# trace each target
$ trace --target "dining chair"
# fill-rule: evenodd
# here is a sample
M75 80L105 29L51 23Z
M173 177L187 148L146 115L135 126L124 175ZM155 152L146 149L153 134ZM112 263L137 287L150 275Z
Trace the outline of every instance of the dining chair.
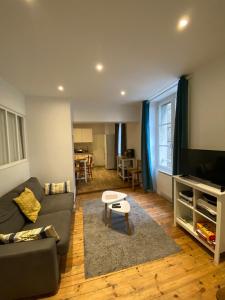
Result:
M140 174L142 173L141 166L141 160L137 160L136 167L137 168L132 168L128 169L128 173L130 176L132 180L132 187L134 191L135 189L135 183L137 183L137 185L140 185Z
M92 179L93 179L92 168L93 170L93 159L92 155L90 155L88 156L87 169L88 177Z
M86 183L87 181L87 163L85 159L80 159L75 161L75 169L76 179L79 180L85 180Z

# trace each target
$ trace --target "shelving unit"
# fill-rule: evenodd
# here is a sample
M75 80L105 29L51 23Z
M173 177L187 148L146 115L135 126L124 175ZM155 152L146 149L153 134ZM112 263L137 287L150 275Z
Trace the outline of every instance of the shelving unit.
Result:
M136 168L135 167L135 158L129 158L121 157L117 157L117 172L118 176L119 176L124 180L129 178L128 169Z
M218 189L189 178L185 177L178 176L174 176L174 221L175 227L178 223L182 227L193 236L214 254L214 260L215 264L219 263L221 253L225 252L225 192L222 192ZM203 194L207 194L212 196L216 198L217 202L216 211L216 218L215 220L208 215L200 211L197 206L198 200ZM201 238L196 231L197 223L204 221L211 222L211 226L215 227L216 238L216 242L215 247L211 245ZM193 190L193 203L191 204L187 203L186 201L181 199L179 193L185 190Z

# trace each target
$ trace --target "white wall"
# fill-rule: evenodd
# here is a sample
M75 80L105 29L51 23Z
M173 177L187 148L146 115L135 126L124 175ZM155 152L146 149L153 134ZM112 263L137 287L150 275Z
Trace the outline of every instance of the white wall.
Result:
M29 162L25 161L3 169L0 169L0 196L4 194L9 191L16 186L26 180L30 177ZM21 114L26 115L25 104L24 96L17 90L9 84L1 79L0 80L0 105L1 105L14 111Z
M157 170L156 174L157 178L156 177L157 185L157 193L167 199L171 201L172 201L172 176L162 172L158 170Z
M220 150L225 150L225 55L222 56L208 63L194 71L189 82L189 148L197 149ZM157 175L157 192L170 200L172 197L172 177L160 172Z
M105 105L103 104L99 105L95 103L93 105L82 103L76 103L72 105L73 118L73 122L77 123L94 122L110 122L114 123L119 122L138 122L140 118L140 105L138 104L109 104Z
M127 149L135 149L135 155L137 159L141 159L141 123L139 122L130 122L128 123L127 124Z
M220 150L225 150L225 54L215 60L203 66L194 72L191 78L189 86L190 86L190 98L189 103L190 107L189 112L189 124L190 128L189 147L197 149Z
M74 188L73 148L72 141L72 129L70 103L68 101L61 99L54 99L44 98L30 98L26 99L29 149L30 171L32 176L37 176L42 184L46 182L56 182L63 181L67 179L71 180L72 188Z
M106 123L105 126L105 134L110 135L116 134L115 133L115 123Z

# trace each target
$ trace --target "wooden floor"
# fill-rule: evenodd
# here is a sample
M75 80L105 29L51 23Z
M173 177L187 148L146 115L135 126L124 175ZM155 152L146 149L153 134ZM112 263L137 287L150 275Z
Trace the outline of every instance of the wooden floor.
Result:
M72 234L70 250L66 262L66 267L62 276L59 290L57 294L53 296L43 299L67 300L72 299L86 300L137 299L161 299L165 300L174 299L215 299L215 295L218 288L225 285L225 263L223 262L218 266L214 265L212 257L210 253L188 234L180 228L173 226L173 214L172 205L166 200L154 194L146 194L139 190L134 192L130 189L124 189L124 192L130 195L151 215L154 220L160 224L168 235L171 236L182 249L178 254L172 255L162 259L146 263L113 273L85 280L84 275L83 219L81 206L76 213L75 225L72 230ZM100 192L95 194L81 195L77 197L81 201L88 199L95 199L100 198Z
M117 175L117 171L115 170L107 170L103 167L94 167L93 170L93 178L91 181L90 178L86 184L84 180L78 182L77 188L78 194L88 193L98 191L119 189L121 188L125 188L131 186L131 182L124 181Z

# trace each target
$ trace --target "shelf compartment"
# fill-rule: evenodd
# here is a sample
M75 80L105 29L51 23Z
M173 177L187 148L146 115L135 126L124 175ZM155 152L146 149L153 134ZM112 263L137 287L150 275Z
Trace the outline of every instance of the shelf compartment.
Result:
M201 212L197 209L194 209L195 212L199 215L211 222L215 224L216 224L216 221L207 216Z
M186 230L192 234L196 233L194 232L193 221L191 220L186 220L182 218L178 217L176 220L178 224L185 228Z
M178 218L185 223L191 223L193 227L193 208L191 207L187 204L182 201L177 201L176 212L177 212L176 214L177 218Z
M204 244L213 249L214 251L215 247L215 243L211 243L207 241L207 230L211 232L216 235L216 223L215 223L210 220L209 220L203 216L199 214L196 214L195 221L196 219L196 225L194 229L195 229L196 233L200 240L202 240ZM198 226L197 222L198 224L199 222L202 226ZM203 226L203 230L201 230L201 227ZM205 231L204 229L205 226ZM198 232L199 230L199 234Z
M176 218L176 222L193 236L201 243L211 251L211 252L215 253L215 251L214 247L210 245L200 237L199 236L195 230L194 231L193 223L186 222L179 218Z
M180 198L178 198L177 201L181 203L192 210L193 210L193 205L191 204L187 204L189 203L184 200Z
M208 207L209 211L210 209L214 212L217 212L217 198L206 192L198 191L200 190L195 190L196 204L197 206L199 202L199 206L201 202L203 205L203 207Z

